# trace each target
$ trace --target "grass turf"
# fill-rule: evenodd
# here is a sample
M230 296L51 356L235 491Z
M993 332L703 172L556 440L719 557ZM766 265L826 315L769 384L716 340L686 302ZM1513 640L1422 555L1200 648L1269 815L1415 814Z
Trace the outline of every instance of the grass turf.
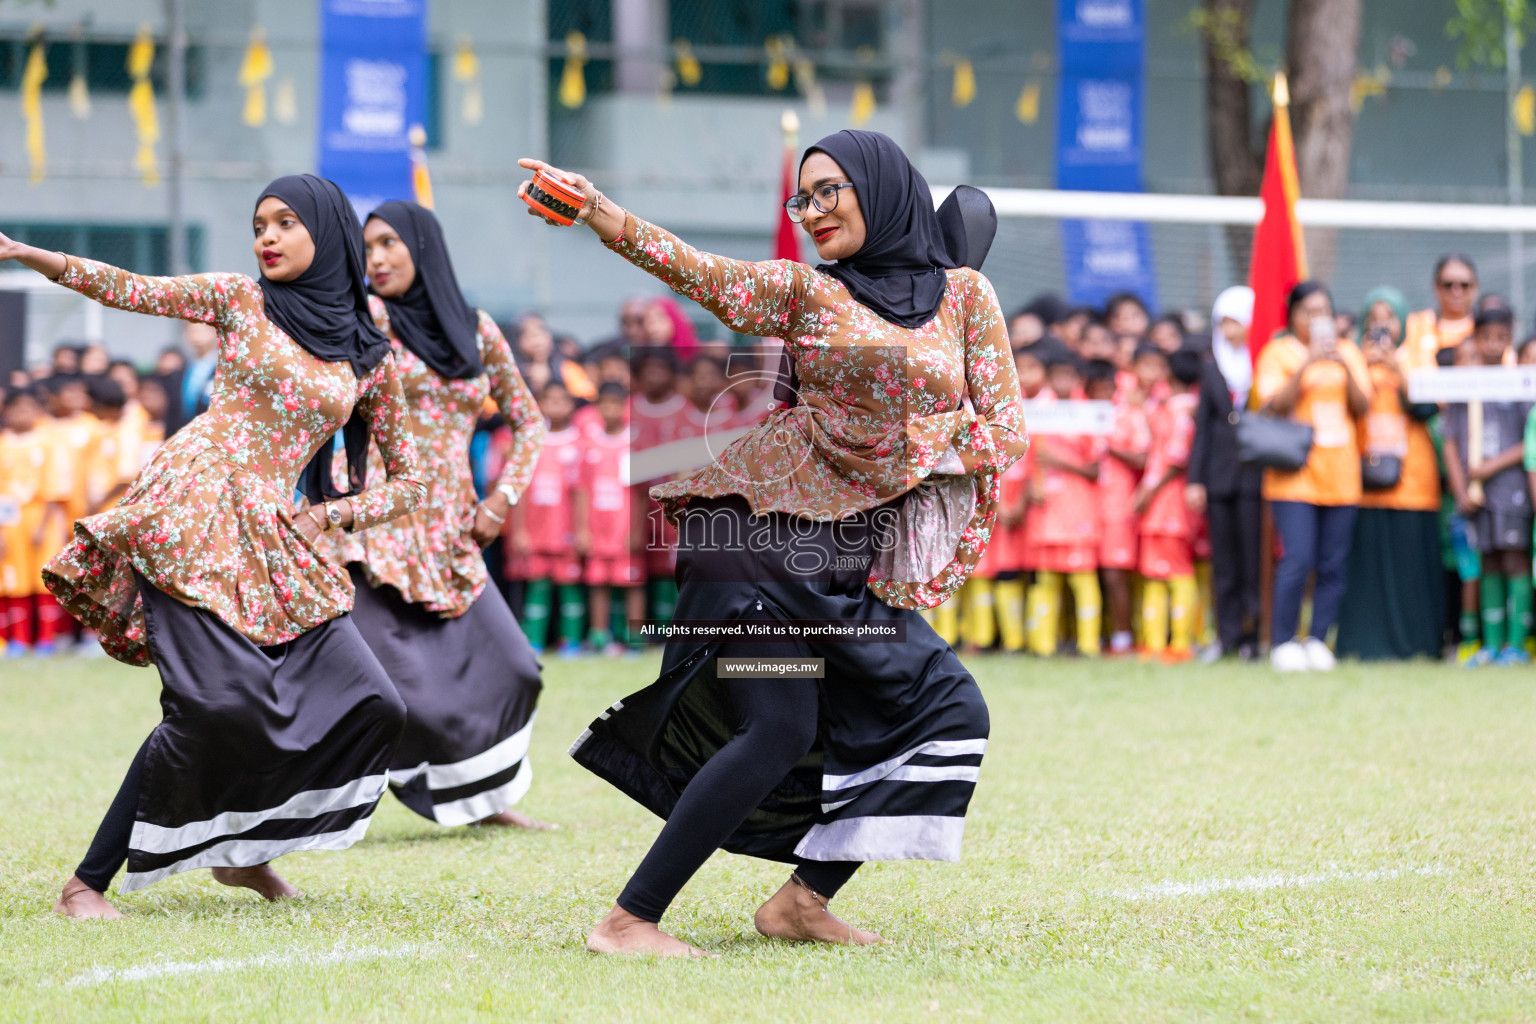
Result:
M0 1020L374 1021L637 1020L891 1021L978 1020L1536 1020L1536 862L1532 856L1536 715L1530 671L1461 672L1432 665L1343 668L1331 676L1278 677L1261 668L973 659L992 712L992 737L959 864L896 863L865 866L837 902L840 913L892 940L876 949L816 948L764 941L751 929L751 912L785 877L781 866L718 854L683 893L664 924L721 958L697 963L589 957L581 943L657 832L658 821L570 762L564 748L595 712L648 680L656 662L551 661L534 745L535 783L522 808L564 827L547 835L436 828L386 798L366 839L346 853L295 854L280 866L308 897L273 906L193 872L115 901L131 918L115 924L67 922L48 913L137 746L157 718L155 673L71 658L0 664Z

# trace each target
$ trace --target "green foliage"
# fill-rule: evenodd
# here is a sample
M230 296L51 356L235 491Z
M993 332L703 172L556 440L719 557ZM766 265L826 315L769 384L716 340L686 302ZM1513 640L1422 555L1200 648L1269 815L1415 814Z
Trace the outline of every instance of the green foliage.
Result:
M1462 68L1479 67L1501 69L1505 66L1506 24L1514 24L1516 46L1523 47L1527 35L1536 25L1536 15L1529 0L1450 0L1454 11L1446 26L1447 36L1460 41L1456 63Z
M1196 32L1210 40L1214 57L1229 68L1234 77L1249 83L1265 81L1269 76L1249 45L1249 18L1239 9L1232 7L1219 7L1203 4L1190 11L1183 24L1186 31Z

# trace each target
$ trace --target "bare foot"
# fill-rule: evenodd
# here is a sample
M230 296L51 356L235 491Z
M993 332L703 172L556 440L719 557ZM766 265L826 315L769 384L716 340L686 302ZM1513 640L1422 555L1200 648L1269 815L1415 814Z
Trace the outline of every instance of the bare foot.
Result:
M560 826L534 819L518 811L508 808L498 813L471 823L476 826L497 826L518 828L535 831L558 830Z
M72 875L64 887L54 909L55 913L75 919L103 919L108 920L119 919L125 916L106 900L103 894L92 889L76 877Z
M300 891L280 877L267 862L259 865L248 867L216 867L211 869L212 878L221 884L234 887L245 887L253 890L270 902L301 895Z
M804 941L851 945L883 944L884 939L877 933L857 928L841 920L806 889L789 880L758 909L754 917L754 925L763 936L794 941Z
M604 919L598 923L588 935L586 945L589 952L600 954L644 954L662 957L714 958L714 954L699 949L661 931L656 924L644 920L615 905Z

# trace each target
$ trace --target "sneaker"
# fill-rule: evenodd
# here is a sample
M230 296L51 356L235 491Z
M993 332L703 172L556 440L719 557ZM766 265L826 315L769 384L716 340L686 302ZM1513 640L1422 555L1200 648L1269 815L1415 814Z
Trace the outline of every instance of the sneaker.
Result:
M1458 646L1455 657L1456 664L1460 666L1466 666L1478 656L1482 650L1481 645L1478 641L1469 640L1461 642Z
M628 648L621 643L614 641L603 646L602 652L605 657L613 658L622 657L628 652Z
M1314 671L1332 671L1336 666L1336 658L1324 641L1314 637L1308 637L1300 643L1306 654L1310 668Z
M557 651L557 656L563 659L575 658L579 657L584 653L582 646L579 642L562 642Z
M1199 663L1203 665L1211 665L1216 663L1225 655L1226 651L1220 642L1216 641L1203 648L1198 657Z
M1488 666L1494 663L1496 655L1492 649L1480 647L1464 660L1458 652L1458 664L1464 668L1478 668Z
M49 657L53 656L59 652L59 646L56 642L50 641L45 641L36 643L33 649L33 653L39 657Z
M1192 661L1196 655L1190 650L1169 648L1164 650L1161 656L1162 663L1166 665L1174 665L1186 663Z
M7 659L23 657L30 653L30 646L24 642L12 640L5 644L2 656Z
M1521 648L1506 645L1491 662L1492 665L1504 667L1521 667L1531 664L1531 657Z
M1270 653L1270 665L1277 672L1308 672L1312 667L1311 661L1305 648L1294 639L1274 646Z

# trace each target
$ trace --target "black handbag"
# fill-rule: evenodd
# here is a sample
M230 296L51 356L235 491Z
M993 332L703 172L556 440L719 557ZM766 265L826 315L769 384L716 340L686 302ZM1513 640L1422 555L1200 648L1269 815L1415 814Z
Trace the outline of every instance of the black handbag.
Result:
M1400 480L1402 469L1401 457L1389 455L1366 455L1361 457L1361 468L1362 488L1366 491L1383 491L1396 487Z
M1297 471L1305 465L1313 442L1313 428L1309 425L1253 412L1240 412L1235 427L1239 462L1285 471Z

